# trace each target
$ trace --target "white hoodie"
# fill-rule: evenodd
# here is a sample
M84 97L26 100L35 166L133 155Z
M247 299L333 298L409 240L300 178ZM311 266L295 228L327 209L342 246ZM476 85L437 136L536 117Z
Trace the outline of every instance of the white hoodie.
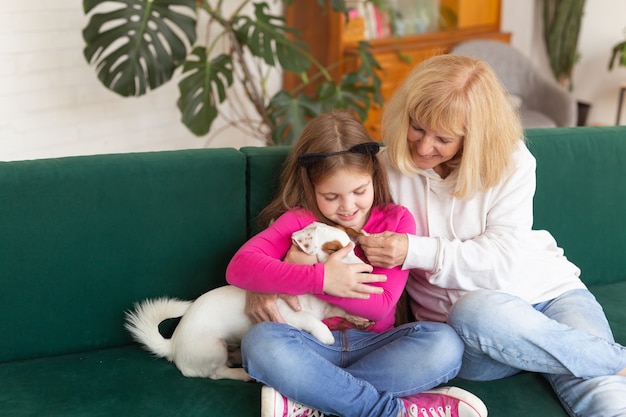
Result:
M462 201L451 196L456 172L443 179L432 169L422 171L417 175L405 176L387 162L391 189L395 202L408 208L416 219L417 231L415 236L409 234L409 250L402 269L411 269L407 289L412 299L412 309L416 319L445 322L451 305L466 292L478 289L490 289L499 290L518 296L532 304L551 299L568 290L586 287L579 278L580 270L566 258L549 232L532 230L536 161L522 141L513 158L515 166L498 185Z

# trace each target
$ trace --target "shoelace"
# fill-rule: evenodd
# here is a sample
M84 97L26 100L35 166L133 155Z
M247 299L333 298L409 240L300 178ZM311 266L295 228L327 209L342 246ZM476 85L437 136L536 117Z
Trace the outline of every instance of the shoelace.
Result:
M452 417L451 410L451 406L447 405L444 410L444 408L440 406L436 408L436 409L432 407L428 409L424 408L418 408L418 406L414 404L411 404L408 410L408 417Z

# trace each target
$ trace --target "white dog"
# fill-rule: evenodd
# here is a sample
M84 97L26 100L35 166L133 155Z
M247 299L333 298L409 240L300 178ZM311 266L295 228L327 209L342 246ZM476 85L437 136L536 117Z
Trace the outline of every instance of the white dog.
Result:
M335 227L319 222L314 222L303 229L292 234L292 240L301 250L310 255L316 255L319 262L326 262L330 254L344 247L353 240L359 234L352 229L347 229L339 227ZM346 263L364 263L361 259L357 257L353 250L342 261Z
M147 300L135 305L134 311L126 313L126 327L133 337L155 355L174 362L183 375L190 377L208 377L214 379L226 378L247 381L252 378L241 368L229 366L229 351L239 346L243 335L254 325L244 312L246 291L233 286L224 286L203 294L193 302L169 298L162 298ZM288 324L310 333L325 344L334 344L334 338L330 330L321 320L330 317L343 317L360 328L366 328L370 322L362 318L351 315L339 308L310 295L300 295L299 299L302 309L298 312L293 311L282 299L278 299L279 312ZM302 249L309 254L315 254L321 263L329 257L322 248L327 240L339 241L342 247L351 240L344 231L321 223L314 223L308 227L293 234L294 242L302 241ZM183 316L171 337L167 339L160 334L158 326L164 320ZM353 254L354 258L346 257L343 262L363 262ZM335 251L337 244L331 244Z

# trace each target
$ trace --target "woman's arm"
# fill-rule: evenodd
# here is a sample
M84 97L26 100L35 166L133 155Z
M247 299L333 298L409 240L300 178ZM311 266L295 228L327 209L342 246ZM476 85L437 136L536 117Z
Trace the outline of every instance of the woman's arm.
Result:
M518 275L519 270L529 266L524 264L532 235L533 209L533 201L536 185L535 168L537 163L525 147L515 155L515 168L500 184L487 192L476 196L477 206L484 205L480 210L480 216L473 218L459 217L456 221L459 236L438 236L435 241L431 238L414 237L409 246L415 243L415 251L409 250L410 255L417 255L413 260L415 266L426 271L428 279L431 283L442 288L468 290L485 288L507 290ZM475 224L475 229L464 233L462 221ZM428 250L433 252L432 258L418 256Z
M412 184L405 178L394 178L393 181L402 182L402 186L396 189L396 198L411 208L417 218L418 228L417 236L409 234L406 248L397 240L377 236L362 244L369 258L371 251L386 253L392 262L399 262L404 252L403 268L420 270L431 283L439 287L450 289L472 290L482 288L506 289L523 265L531 234L533 215L533 199L535 188L535 160L522 144L514 157L515 168L496 186L467 200L432 201L439 197L425 194L431 192L423 182ZM381 259L371 255L374 264L382 264ZM390 255L394 250L402 253L395 258Z

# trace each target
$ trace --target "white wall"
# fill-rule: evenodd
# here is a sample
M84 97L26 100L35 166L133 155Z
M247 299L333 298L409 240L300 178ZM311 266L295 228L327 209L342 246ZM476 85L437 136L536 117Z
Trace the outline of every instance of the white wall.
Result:
M197 138L182 125L176 102L178 95L177 82L173 81L143 97L137 98L123 98L101 86L93 68L87 64L82 54L83 46L82 31L88 20L83 14L81 0L0 0L0 161L89 154L230 146L259 145L259 140L245 138L234 129L226 130L207 144L207 138Z
M231 146L260 145L258 140L243 137L238 131L232 129L222 132L207 145L207 138L194 137L179 121L180 115L175 103L178 95L176 81L140 98L122 98L106 90L97 80L94 70L87 65L82 55L83 43L81 32L87 21L82 13L82 0L0 0L0 161L88 154ZM606 69L612 45L623 38L623 30L626 26L626 0L588 0L580 40L581 60L574 70L574 96L593 104L589 124L614 124L619 84L626 81L626 69L620 68L609 73ZM541 0L503 0L502 28L513 32L513 44L548 72L541 34ZM626 111L621 122L626 123Z
M573 71L573 89L571 93L576 99L593 104L587 121L587 125L614 125L616 120L617 104L620 85L626 82L626 68L618 67L608 72L608 64L613 44L626 38L626 0L587 0L579 40L579 52L581 56ZM547 74L551 75L542 35L542 0L521 1L517 0L503 0L502 21L502 29L513 33L512 44L532 59L535 64ZM623 109L620 124L626 124L626 109Z

